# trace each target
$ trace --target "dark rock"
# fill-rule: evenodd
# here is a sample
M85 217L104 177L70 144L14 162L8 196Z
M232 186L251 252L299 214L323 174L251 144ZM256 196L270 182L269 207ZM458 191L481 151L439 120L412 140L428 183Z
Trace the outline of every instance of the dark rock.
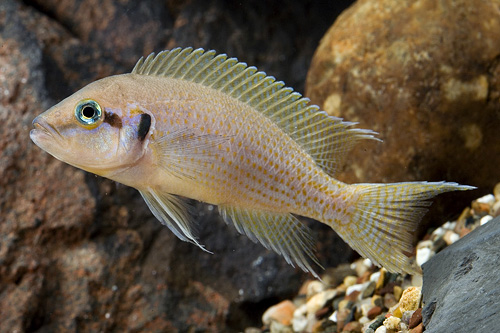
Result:
M409 323L408 328L412 329L422 322L422 308L418 308L412 315L409 321Z
M496 269L496 264L498 260L498 250L500 246L500 218L496 218L473 231L436 255L423 265L423 301L425 305L422 312L424 325L427 332L489 332L498 330L498 315L500 308L498 301L500 297L500 277Z
M345 3L254 1L243 4L223 1L95 0L1 0L0 6L0 198L0 330L12 332L101 331L238 331L249 325L259 326L261 313L278 299L293 295L306 275L288 265L283 258L250 241L225 225L209 207L196 205L200 241L216 254L204 253L193 245L179 241L170 231L155 220L136 191L84 172L56 160L29 142L31 122L35 116L84 85L99 78L129 71L139 57L155 51L178 46L213 48L239 58L301 90L312 52L319 39ZM318 255L323 265L332 266L349 260L352 253L330 228L313 223L312 227L318 230Z
M439 2L427 0L417 2L385 0L359 0L339 17L323 38L314 56L307 79L306 94L328 113L359 123L358 127L372 129L379 133L383 143L372 142L362 143L348 156L351 162L339 175L339 179L349 183L368 182L390 182L420 180L450 180L478 186L483 193L488 193L498 180L498 166L500 162L500 142L497 137L500 125L500 14L497 1L464 0ZM455 211L479 195L471 192L440 199L442 210Z

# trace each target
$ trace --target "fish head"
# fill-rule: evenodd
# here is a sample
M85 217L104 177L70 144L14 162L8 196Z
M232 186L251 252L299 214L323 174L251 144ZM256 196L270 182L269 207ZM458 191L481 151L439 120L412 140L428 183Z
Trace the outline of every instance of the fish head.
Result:
M154 118L147 110L125 99L127 95L123 90L119 82L119 76L112 76L92 83L73 94L33 119L33 128L29 134L33 142L41 148L58 159L81 169L100 175L108 177L114 173L133 165L144 155L154 124Z

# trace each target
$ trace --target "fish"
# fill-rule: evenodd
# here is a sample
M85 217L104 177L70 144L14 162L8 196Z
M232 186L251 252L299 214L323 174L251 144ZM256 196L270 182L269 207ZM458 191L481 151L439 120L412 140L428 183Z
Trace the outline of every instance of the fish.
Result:
M334 178L349 151L359 142L365 140L379 140L373 130L355 128L356 123L330 116L290 87L254 67L224 54L189 47L168 50L140 58L130 73L106 77L89 84L36 117L29 137L35 144L56 158L73 166L137 189L154 216L180 239L194 244L206 251L194 232L195 219L190 212L192 199L216 206L223 220L242 234L283 256L288 263L310 273L319 279L316 269L321 266L315 254L312 231L299 217L306 217L328 225L353 249L376 265L385 267L389 272L419 274L420 270L410 258L414 230L431 203L430 199L443 192L470 190L475 187L449 182L409 182L382 184L373 183L347 184Z

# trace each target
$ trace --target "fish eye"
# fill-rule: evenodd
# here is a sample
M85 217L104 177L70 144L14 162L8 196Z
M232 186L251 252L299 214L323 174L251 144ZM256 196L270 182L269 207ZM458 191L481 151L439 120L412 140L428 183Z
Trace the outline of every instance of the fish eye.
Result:
M93 100L87 99L79 102L75 109L75 115L78 121L84 125L93 125L101 119L102 115L102 110L99 104Z

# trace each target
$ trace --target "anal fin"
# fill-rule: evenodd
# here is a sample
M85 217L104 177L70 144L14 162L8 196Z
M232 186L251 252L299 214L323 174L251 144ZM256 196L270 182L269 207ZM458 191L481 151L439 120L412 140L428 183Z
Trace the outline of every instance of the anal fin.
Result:
M228 224L233 224L239 233L247 235L254 242L259 242L268 249L271 249L282 255L289 264L293 266L297 265L303 270L310 273L318 279L321 279L311 266L311 262L322 268L314 254L313 248L314 244L310 229L302 223L293 215L288 213L282 214L278 214L270 212L250 210L231 206L219 206L219 210L224 220Z

